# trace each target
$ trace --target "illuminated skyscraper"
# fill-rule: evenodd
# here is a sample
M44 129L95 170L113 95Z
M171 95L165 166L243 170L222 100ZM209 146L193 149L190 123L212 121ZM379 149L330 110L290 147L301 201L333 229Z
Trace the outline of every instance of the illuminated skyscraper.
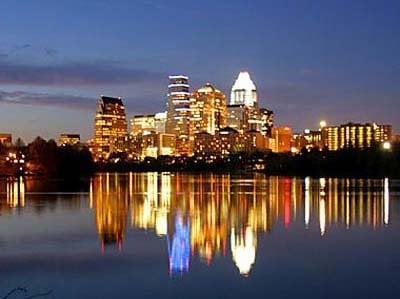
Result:
M107 158L111 152L119 151L123 151L127 134L127 125L125 109L121 98L117 98L102 96L100 96L97 106L97 110L95 118L94 147L94 154L96 158Z
M248 72L240 72L236 80L233 85L231 93L230 104L231 105L243 104L247 106L253 106L257 105L257 93L255 84L252 81Z
M190 118L190 105L189 80L187 76L178 75L178 76L169 76L167 113L166 132L175 135L177 139L177 153L183 155L190 154L189 134Z
M209 83L205 85L192 94L190 106L191 118L191 134L202 132L213 134L221 128L225 127L226 123L226 115L227 115L225 94Z

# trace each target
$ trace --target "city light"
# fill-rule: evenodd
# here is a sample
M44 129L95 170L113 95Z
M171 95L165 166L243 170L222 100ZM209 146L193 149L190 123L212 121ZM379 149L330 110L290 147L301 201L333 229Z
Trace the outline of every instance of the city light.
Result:
M386 150L390 150L391 148L391 143L389 141L385 141L383 144L383 149Z
M319 124L321 129L326 127L327 126L327 122L325 120L321 120Z

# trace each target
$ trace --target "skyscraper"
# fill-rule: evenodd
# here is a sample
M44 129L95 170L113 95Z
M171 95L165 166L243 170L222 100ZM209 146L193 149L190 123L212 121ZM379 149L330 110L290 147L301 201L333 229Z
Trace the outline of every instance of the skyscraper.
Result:
M190 107L189 78L186 76L179 75L175 76L169 76L167 114L167 118L166 129L167 133L176 135L177 140L177 153L183 155L190 154L189 134L190 116Z
M202 132L213 134L221 128L226 127L226 119L227 115L225 94L209 83L205 85L192 94L191 98L190 107L191 117L190 121L191 127L191 134Z
M125 109L121 98L117 98L104 96L100 96L97 106L97 110L95 118L94 147L94 154L96 158L107 158L111 152L120 151L124 151L125 140L127 136L127 125Z
M247 106L257 106L257 93L255 84L252 81L248 72L240 72L237 78L232 87L231 93L230 104L231 105L243 104Z

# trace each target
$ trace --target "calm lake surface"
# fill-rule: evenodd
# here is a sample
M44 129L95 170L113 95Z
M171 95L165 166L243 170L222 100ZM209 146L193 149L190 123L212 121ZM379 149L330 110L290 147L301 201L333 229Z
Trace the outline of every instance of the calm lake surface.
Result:
M400 181L387 180L269 177L259 174L242 175L146 173L100 174L85 182L75 183L29 179L23 182L0 180L0 299L15 287L26 287L31 294L53 291L47 298L310 298L400 298ZM16 292L9 298L24 298L25 294Z

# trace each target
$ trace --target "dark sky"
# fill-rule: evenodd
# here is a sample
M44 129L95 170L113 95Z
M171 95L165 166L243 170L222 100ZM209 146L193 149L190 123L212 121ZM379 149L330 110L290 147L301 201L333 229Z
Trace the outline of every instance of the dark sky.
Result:
M399 106L400 94L400 1L327 1L207 0L203 1L129 0L0 0L0 132L10 132L29 141L38 135L48 138L56 138L60 132L80 132L84 139L91 137L97 97L101 94L123 97L130 116L136 113L152 113L165 110L168 74L187 74L190 78L192 87L197 88L206 82L211 82L228 94L232 84L241 69L249 71L258 89L261 105L276 111L276 124L293 126L295 130L316 127L322 117L332 124L350 121L392 123L396 131L400 128Z

